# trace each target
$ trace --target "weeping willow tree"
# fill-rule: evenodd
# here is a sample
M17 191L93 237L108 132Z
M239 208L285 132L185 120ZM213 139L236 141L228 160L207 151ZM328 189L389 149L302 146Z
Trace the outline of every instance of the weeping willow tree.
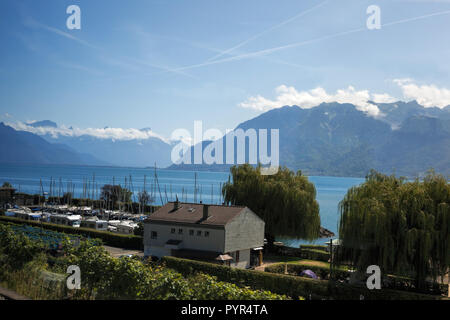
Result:
M261 168L246 164L231 168L232 180L224 184L222 191L225 202L234 205L244 205L248 207L266 222L265 227L266 237L271 244L276 236L302 238L309 240L318 238L320 226L319 206L316 200L316 193L315 186L299 171L295 173L286 168L281 168L275 175L261 175Z
M450 185L446 178L431 171L427 175L423 180L406 181L406 179L383 175L372 170L362 185L351 188L340 203L339 208L341 214L339 232L342 243L340 259L350 261L358 268L364 272L369 265L378 265L385 272L412 275L415 279L417 288L423 288L429 276L434 283L438 277L443 277L450 267Z

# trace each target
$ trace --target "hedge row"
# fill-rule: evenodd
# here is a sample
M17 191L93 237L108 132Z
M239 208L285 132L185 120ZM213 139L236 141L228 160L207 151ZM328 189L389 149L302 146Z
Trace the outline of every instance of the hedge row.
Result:
M300 245L300 249L309 249L320 250L325 252L329 252L327 251L329 247L330 246L324 245Z
M264 271L279 274L285 274L285 270L290 275L300 276L301 272L305 270L311 270L318 275L320 279L329 279L329 268L318 266L308 265L304 265L297 263L278 263L266 267ZM382 282L384 287L388 286L390 288L388 289L406 291L411 290L414 280L391 275L386 275L387 283ZM339 281L346 281L351 276L351 272L340 269L333 269L333 279ZM437 285L435 283L435 287L427 293L430 294L442 294L446 296L448 295L448 286L443 284Z
M299 248L289 247L282 245L278 245L273 248L275 254L283 256L298 257L303 259L323 261L326 262L329 260L330 256L329 254L323 246L313 245L309 245L303 246L303 245Z
M330 269L318 266L308 265L303 265L295 263L280 263L278 264L274 264L269 266L265 268L265 271L273 273L284 274L286 270L288 274L298 276L305 270L311 270L322 279L329 279ZM336 269L333 272L334 276L333 276L335 280L344 280L350 276L350 273L347 271Z
M110 232L104 231L98 231L93 229L85 228L76 228L69 226L60 225L35 221L30 221L12 217L0 216L0 222L2 221L22 224L26 224L37 227L40 227L51 230L65 233L70 234L77 234L82 235L85 237L94 238L98 238L102 240L104 244L111 246L134 250L142 250L143 246L143 239L141 236L129 235L125 235L115 234Z
M301 250L300 257L303 259L313 260L320 261L328 262L330 258L330 254L329 253L322 250L314 249L306 249L302 248Z
M364 287L352 286L342 283L311 279L307 278L259 271L232 268L227 266L167 256L162 258L167 267L174 269L186 276L201 272L215 276L221 281L231 282L241 286L248 286L254 289L267 290L275 293L288 295L293 298L304 297L310 299L314 299L329 298L343 300L359 300L363 295L365 300L423 300L440 299L440 296L434 296L386 289L380 290L370 290Z

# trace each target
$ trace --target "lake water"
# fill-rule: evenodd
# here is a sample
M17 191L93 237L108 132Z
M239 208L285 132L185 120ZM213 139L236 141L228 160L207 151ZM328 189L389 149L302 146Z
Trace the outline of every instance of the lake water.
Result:
M191 171L183 171L156 169L157 180L155 184L155 169L112 167L74 166L54 165L0 165L0 184L6 181L10 182L18 191L28 193L40 193L41 180L44 191L50 193L50 182L54 181L52 195L57 195L66 191L69 181L75 188L75 197L83 196L83 185L89 186L90 193L95 199L99 196L101 186L105 184L121 184L134 192L133 201L137 201L137 193L144 189L144 179L146 190L154 196L156 205L167 201L174 201L176 194L180 201L194 202L195 173ZM349 188L362 183L365 179L359 178L312 176L308 179L316 185L317 197L320 207L321 225L337 234L339 216L338 211L338 203L344 196ZM197 200L206 203L220 204L223 200L220 193L221 185L228 180L229 176L227 172L201 172L197 173ZM291 246L299 247L298 245L306 242L298 239L277 239ZM316 240L315 243L322 243L327 240Z

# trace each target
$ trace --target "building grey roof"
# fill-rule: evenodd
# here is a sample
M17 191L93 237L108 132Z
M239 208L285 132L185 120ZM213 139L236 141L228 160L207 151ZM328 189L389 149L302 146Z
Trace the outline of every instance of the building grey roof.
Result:
M204 225L224 226L247 208L245 207L239 206L210 205L190 203L179 203L179 208L174 211L175 203L173 202L169 202L147 218L145 222L149 223L154 222L169 222L193 224ZM208 206L208 218L204 220L203 215L204 206Z

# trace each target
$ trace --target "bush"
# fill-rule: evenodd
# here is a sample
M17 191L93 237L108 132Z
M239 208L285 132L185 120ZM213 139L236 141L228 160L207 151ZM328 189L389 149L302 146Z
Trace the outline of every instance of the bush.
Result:
M8 225L0 224L0 283L20 293L36 299L156 299L263 299L287 299L287 297L266 291L252 290L248 288L242 288L230 283L220 282L213 276L205 275L198 275L184 278L180 272L159 265L145 264L137 258L113 258L102 246L93 246L91 241L83 241L76 247L67 241L63 243L64 256L57 258L46 255L44 250L36 243L31 241L21 232L15 232ZM81 289L73 291L66 290L65 282L66 276L65 271L69 265L78 265L81 271Z
M127 249L142 250L143 246L143 237L139 236L131 235L126 235L114 234L110 232L102 231L98 231L93 229L85 228L76 228L69 226L38 222L39 221L31 221L10 217L6 217L0 216L0 222L2 221L16 223L27 224L33 226L40 227L51 230L61 232L68 234L77 234L82 235L89 238L98 238L102 240L106 245Z
M204 274L197 274L188 278L190 283L190 288L193 292L192 296L200 300L207 300L211 299L218 300L276 300L288 299L283 295L277 295L268 291L258 290L252 290L247 287L241 288L234 284L226 282L219 282L216 277Z
M82 271L82 281L81 298L110 299L238 299L283 299L288 298L265 291L256 291L245 288L240 288L230 283L218 282L216 278L208 275L199 275L195 277L183 277L181 273L159 265L149 264L143 264L139 259L129 258L113 258L101 247L93 247L84 242L77 248L68 248L67 254L69 258L67 263L78 265Z
M219 281L224 281L234 283L239 286L248 286L254 289L261 290L268 290L275 293L287 295L295 299L307 296L311 296L317 298L327 297L327 282L323 281L284 275L278 275L257 271L239 269L211 263L190 260L172 257L163 257L162 260L169 268L172 268L185 275L193 275L198 272L203 272L217 277Z
M16 233L8 226L0 224L0 261L2 268L0 273L9 269L15 270L23 267L24 265L33 260L33 258L43 251L44 247L42 243L38 241L31 241L28 237L21 233Z

